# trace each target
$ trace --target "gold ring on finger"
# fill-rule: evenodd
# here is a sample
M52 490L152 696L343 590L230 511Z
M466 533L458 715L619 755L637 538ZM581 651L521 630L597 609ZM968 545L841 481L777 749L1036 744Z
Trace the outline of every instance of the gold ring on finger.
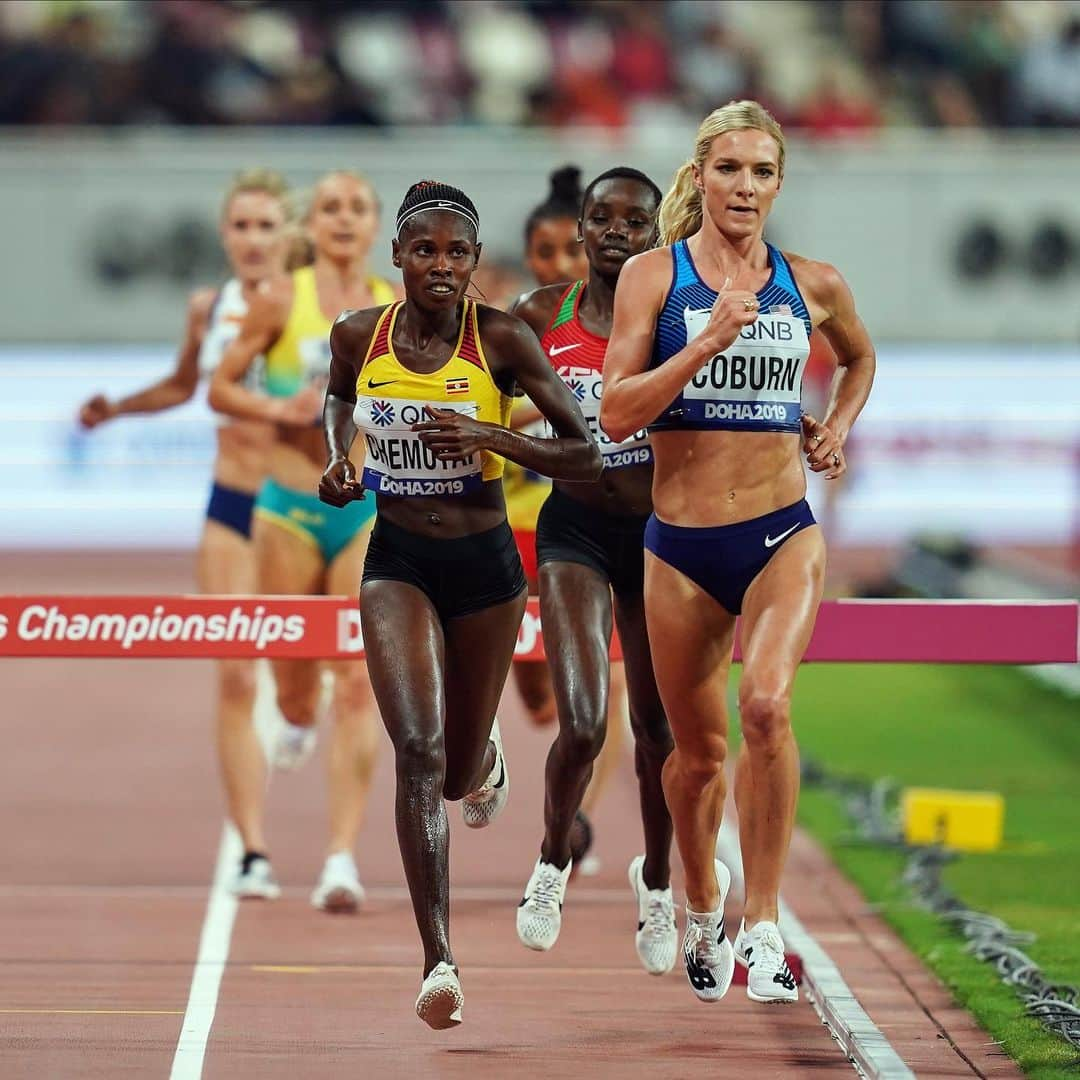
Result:
M753 299L744 299L743 303L744 305L744 310L748 312L755 310L757 307L757 301Z

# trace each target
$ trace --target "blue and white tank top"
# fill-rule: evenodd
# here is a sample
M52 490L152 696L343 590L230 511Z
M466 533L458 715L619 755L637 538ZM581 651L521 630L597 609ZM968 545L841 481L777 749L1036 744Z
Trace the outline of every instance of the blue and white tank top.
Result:
M209 379L219 365L225 352L238 335L248 311L248 305L243 293L243 287L239 279L233 278L227 281L219 291L212 307L198 356L199 378ZM261 356L255 359L245 375L243 385L249 389L261 390L265 383L265 359Z
M755 322L743 328L738 338L724 351L715 355L695 374L672 404L649 426L652 431L685 429L784 432L797 433L800 429L802 377L810 350L811 319L786 260L778 249L766 243L771 274L764 287L758 291L759 315ZM685 239L672 245L673 271L672 284L658 318L650 367L656 367L680 351L705 328L718 294L703 282L694 265Z

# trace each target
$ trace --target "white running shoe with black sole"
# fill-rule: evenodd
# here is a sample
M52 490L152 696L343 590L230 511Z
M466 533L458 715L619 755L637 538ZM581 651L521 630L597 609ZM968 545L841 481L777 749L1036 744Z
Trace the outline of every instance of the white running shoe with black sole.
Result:
M636 950L643 967L650 974L662 976L673 969L678 951L678 941L672 888L649 890L643 879L643 868L646 856L642 855L633 859L629 866L629 881L638 904L638 927L635 939Z
M747 969L747 996L755 1002L773 1004L787 1004L798 1002L798 991L795 979L786 961L784 943L775 922L758 922L749 932L745 928L745 922L741 923L734 945L735 960Z
M239 870L231 885L231 893L241 899L265 899L272 900L280 897L281 889L276 880L269 860L261 855L248 860L246 867L242 861Z
M471 828L482 828L487 826L498 817L507 803L509 791L509 780L502 745L498 719L494 718L492 726L490 740L495 746L495 758L493 766L483 784L473 792L466 795L462 801L462 812L465 825Z
M320 878L309 899L315 908L335 914L354 914L365 899L365 892L359 880L355 862L350 852L336 852L328 857L324 865Z
M561 915L567 885L573 864L572 859L563 870L538 858L516 913L516 923L519 940L528 948L539 951L547 951L556 943L561 927Z
M686 907L687 922L683 945L684 960L688 979L695 995L702 1001L713 1002L723 998L730 986L734 972L735 960L733 948L725 936L724 905L731 881L730 872L720 860L715 860L715 864L720 896L717 910L709 913L697 913Z
M445 962L439 962L424 979L415 1006L417 1016L433 1029L442 1030L454 1027L462 1023L463 994L456 969Z

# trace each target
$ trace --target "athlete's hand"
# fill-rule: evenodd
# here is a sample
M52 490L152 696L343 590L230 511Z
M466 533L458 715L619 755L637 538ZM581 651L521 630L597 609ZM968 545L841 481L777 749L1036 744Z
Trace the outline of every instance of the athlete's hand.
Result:
M102 394L97 394L82 405L78 414L78 420L82 427L89 430L94 428L100 424L114 418L117 414L115 406Z
M309 427L320 422L325 398L325 386L318 383L310 383L291 397L275 399L273 410L273 418L276 422L291 426Z
M846 471L846 463L842 444L833 431L808 413L803 413L801 419L803 435L803 448L810 469L817 473L825 472L825 479L836 479Z
M365 493L362 484L356 477L355 467L348 458L335 458L330 461L319 483L318 496L320 500L336 507L343 507L351 501L365 499Z
M713 344L717 351L725 350L737 339L743 327L753 323L758 317L759 303L755 292L745 287L747 271L741 270L734 280L727 278L713 305L709 320L703 332Z
M420 433L420 439L440 460L455 461L468 460L478 451L487 448L492 425L484 423L450 409L442 409L426 406L425 410L431 420L412 425L412 430Z

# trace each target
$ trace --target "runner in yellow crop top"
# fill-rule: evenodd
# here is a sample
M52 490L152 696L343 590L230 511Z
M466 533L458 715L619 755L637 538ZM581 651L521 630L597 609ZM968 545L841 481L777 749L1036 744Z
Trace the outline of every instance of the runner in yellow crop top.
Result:
M480 250L476 209L463 191L427 180L411 187L399 211L393 261L402 269L406 299L390 311L375 309L347 313L335 324L323 427L331 454L319 495L338 507L356 498L378 501L378 514L365 562L360 614L372 685L397 757L397 833L424 952L423 981L415 1011L432 1028L449 1028L461 1021L462 996L448 938L448 835L444 800L462 800L465 824L477 828L489 824L504 806L510 785L494 715L513 655L526 601L526 584L506 514L501 481L502 457L543 473L584 481L599 475L600 457L577 405L523 321L464 298ZM537 403L556 434L549 438L529 437L505 427L510 397L518 385ZM367 452L362 475L347 456L359 431Z
M356 595L373 511L362 503L340 511L319 502L315 495L325 457L319 420L329 367L329 331L342 309L390 302L394 289L366 271L367 256L378 226L378 204L370 183L350 173L334 172L317 181L304 224L314 250L314 264L274 280L253 299L239 335L226 352L211 385L210 404L225 413L276 421L279 435L271 454L269 476L256 502L254 540L260 593ZM363 663L329 663L334 673L332 745L330 755L330 836L327 861L311 901L328 910L355 908L362 894L352 856L366 800L378 737L370 689ZM319 661L274 661L279 706L285 718L276 753L278 764L295 764L312 750L321 686ZM244 373L258 355L266 356L265 393L244 386Z

